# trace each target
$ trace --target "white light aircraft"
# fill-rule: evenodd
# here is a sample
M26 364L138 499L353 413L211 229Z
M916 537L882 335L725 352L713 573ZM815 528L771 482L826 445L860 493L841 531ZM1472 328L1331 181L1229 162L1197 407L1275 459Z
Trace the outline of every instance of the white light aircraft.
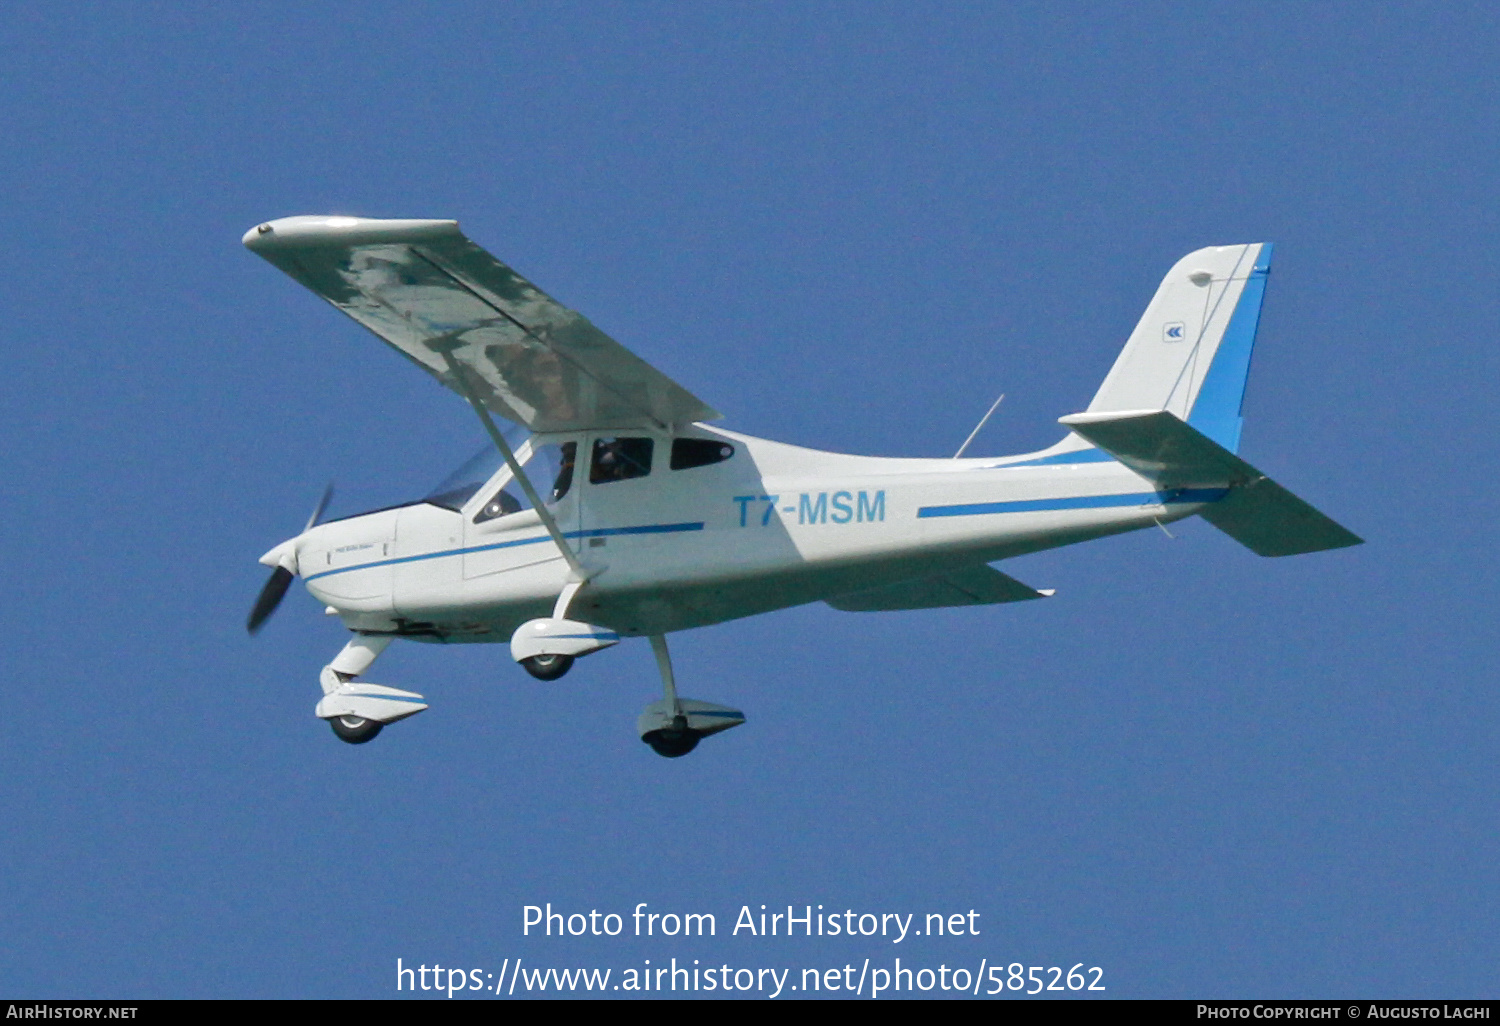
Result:
M1087 410L1060 418L1068 434L1050 449L1002 458L879 458L817 451L709 427L721 415L462 235L455 221L303 216L263 223L246 234L244 244L361 324L470 403L491 442L423 500L321 523L327 493L303 531L260 558L273 571L248 620L254 634L279 603L295 575L354 635L320 675L324 695L315 710L345 742L363 743L389 724L428 708L422 695L362 680L375 659L396 638L443 643L509 642L512 657L537 679L556 680L578 659L636 635L650 638L665 691L638 719L639 736L664 757L684 756L703 738L745 722L740 710L678 696L666 640L669 633L819 600L845 611L902 610L1034 600L1046 595L987 565L1011 557L1199 515L1260 556L1284 556L1358 544L1361 540L1237 457L1241 404L1270 263L1270 244L1219 246L1192 252L1170 270Z

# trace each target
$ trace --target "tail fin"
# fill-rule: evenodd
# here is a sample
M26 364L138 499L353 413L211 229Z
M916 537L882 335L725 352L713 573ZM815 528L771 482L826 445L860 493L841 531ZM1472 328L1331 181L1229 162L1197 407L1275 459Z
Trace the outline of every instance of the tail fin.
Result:
M1272 252L1271 243L1209 247L1184 256L1168 273L1090 405L1087 413L1153 410L1167 410L1230 452L1237 452L1242 422L1241 408Z

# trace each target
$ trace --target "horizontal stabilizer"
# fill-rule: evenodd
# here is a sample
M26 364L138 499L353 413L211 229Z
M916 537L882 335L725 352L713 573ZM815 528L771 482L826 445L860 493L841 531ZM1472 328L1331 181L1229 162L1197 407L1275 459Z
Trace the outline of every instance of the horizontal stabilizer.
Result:
M1285 556L1356 545L1362 540L1172 413L1164 410L1073 414L1059 421L1164 490L1227 488L1229 493L1205 506L1201 513L1209 522L1261 556Z
M1167 410L1075 414L1061 418L1060 422L1163 489L1203 486L1232 486L1244 484L1263 476L1253 467Z
M1004 603L1048 597L1053 591L1039 591L984 564L969 568L837 596L826 600L833 608L851 612L904 610Z
M1363 540L1269 478L1262 477L1248 485L1236 488L1224 499L1207 507L1201 514L1213 525L1260 556L1286 556L1363 544Z

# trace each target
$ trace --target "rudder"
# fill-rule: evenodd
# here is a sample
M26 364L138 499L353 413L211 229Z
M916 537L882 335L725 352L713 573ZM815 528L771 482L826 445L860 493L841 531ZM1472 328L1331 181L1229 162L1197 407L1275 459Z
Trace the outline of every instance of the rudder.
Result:
M1272 243L1208 247L1185 256L1169 271L1087 410L1091 413L1166 409L1231 452L1237 451L1242 423L1241 407L1271 259Z

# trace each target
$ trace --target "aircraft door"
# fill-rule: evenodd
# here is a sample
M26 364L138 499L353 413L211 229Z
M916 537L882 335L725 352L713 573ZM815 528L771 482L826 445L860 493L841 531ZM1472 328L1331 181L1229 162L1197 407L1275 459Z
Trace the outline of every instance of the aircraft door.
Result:
M562 558L524 491L506 470L482 488L483 504L467 511L464 529L463 575L468 580ZM577 440L568 439L540 441L535 438L519 456L529 480L565 535L575 535L579 527L579 505L575 466L580 445ZM577 537L568 538L571 547L577 551Z
M667 469L672 439L652 436L640 431L591 434L587 439L587 455L580 451L580 520L586 563L609 564L615 579L635 579L637 575L657 571L659 551L679 540L676 531L686 516L680 483Z

